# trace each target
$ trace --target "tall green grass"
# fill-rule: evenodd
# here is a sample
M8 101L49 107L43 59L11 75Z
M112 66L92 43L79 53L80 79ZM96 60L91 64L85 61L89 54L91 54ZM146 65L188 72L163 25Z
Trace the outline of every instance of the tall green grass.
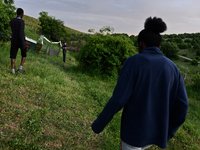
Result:
M120 125L121 111L117 113L101 134L97 135L92 132L91 125L103 108L111 96L118 79L103 79L91 76L79 67L76 58L77 53L67 51L66 63L62 63L62 53L58 56L49 56L42 53L36 53L28 52L26 61L23 68L27 72L24 74L19 74L11 75L9 52L11 43L0 45L0 149L56 149L89 150L116 150L120 149ZM176 134L168 143L168 150L183 150L196 150L200 149L200 97L198 92L194 92L188 81L187 89L189 100L189 109L186 121ZM182 73L187 69L189 75L194 71L198 71L199 68L192 68L188 65L186 69L183 67L185 63L180 63L179 66ZM18 69L21 57L19 52L18 54L15 67ZM149 150L158 150L158 147L152 146Z

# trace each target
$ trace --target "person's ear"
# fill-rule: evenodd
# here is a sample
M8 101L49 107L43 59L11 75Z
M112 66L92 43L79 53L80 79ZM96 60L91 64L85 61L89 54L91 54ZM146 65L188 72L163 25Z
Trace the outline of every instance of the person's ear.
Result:
M143 41L141 41L137 44L139 44L138 49L139 53L142 53L143 50L146 49L146 46Z
M143 47L142 49L143 45L141 41L138 43L138 52L141 53L143 49Z

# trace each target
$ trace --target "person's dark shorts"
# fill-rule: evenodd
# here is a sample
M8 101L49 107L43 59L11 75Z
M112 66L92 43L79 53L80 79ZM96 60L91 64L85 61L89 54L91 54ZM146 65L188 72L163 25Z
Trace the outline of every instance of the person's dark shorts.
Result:
M19 47L21 50L21 55L22 57L26 57L27 56L26 52L26 48L24 49L19 45L11 43L13 44L11 44L10 57L12 59L16 59L17 54Z

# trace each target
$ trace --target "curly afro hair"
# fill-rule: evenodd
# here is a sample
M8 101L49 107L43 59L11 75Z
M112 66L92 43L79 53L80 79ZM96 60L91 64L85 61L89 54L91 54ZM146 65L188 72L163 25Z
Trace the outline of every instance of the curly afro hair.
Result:
M159 47L161 44L162 40L162 36L159 34L167 30L167 27L165 23L161 18L153 17L155 18L148 17L150 18L147 18L144 25L144 29L139 33L138 38L138 43L142 41L146 46L147 47Z

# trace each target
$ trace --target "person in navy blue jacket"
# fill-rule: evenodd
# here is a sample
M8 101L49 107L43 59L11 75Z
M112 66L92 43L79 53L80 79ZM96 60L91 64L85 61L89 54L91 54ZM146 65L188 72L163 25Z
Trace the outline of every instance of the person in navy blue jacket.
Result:
M19 66L18 72L23 73L25 72L22 68L25 61L27 55L26 52L26 45L24 29L25 27L24 20L23 22L22 18L24 14L24 10L22 8L18 8L17 11L17 17L12 19L10 23L11 24L12 34L11 45L10 54L11 62L12 74L15 74L15 68L14 70L15 61L19 47L21 50L21 55L22 57L20 67Z
M175 134L175 133L184 122L186 118L188 107L188 99L183 79L179 70L175 64L169 59L164 56L160 49L162 38L160 34L168 28L161 18L154 17L154 18L148 17L145 22L145 27L138 35L139 54L129 57L125 62L120 73L117 84L115 88L112 96L100 114L92 125L92 129L96 134L100 133L111 120L115 114L123 108L123 111L121 119L121 130L120 134L122 143L121 146L122 150L130 149L145 149L151 145L156 145L162 148L167 148L167 141L171 139Z

